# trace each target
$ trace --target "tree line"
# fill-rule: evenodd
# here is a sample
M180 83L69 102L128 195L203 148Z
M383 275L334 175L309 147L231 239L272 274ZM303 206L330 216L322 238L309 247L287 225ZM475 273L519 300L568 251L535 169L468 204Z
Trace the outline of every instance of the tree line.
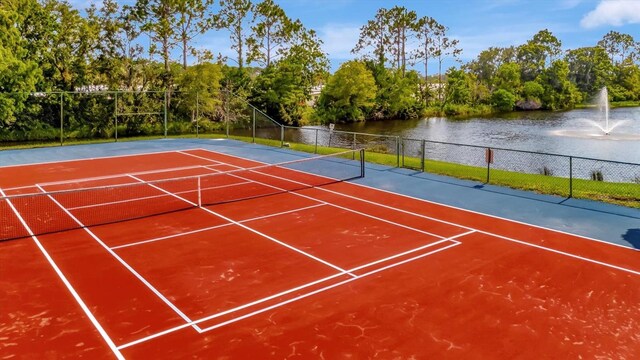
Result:
M215 123L223 120L222 104L232 98L248 101L282 123L299 125L314 121L358 121L368 119L411 118L432 114L459 114L511 110L517 107L526 108L561 109L569 108L592 96L601 86L608 86L613 100L637 100L640 93L639 45L630 35L611 32L593 47L562 51L560 41L547 30L541 31L525 44L507 48L489 48L472 61L442 73L446 58L458 59L462 50L447 28L434 19L403 7L381 8L360 30L360 36L352 51L357 59L345 63L333 74L329 74L329 61L316 32L288 15L274 0L138 0L131 5L121 5L114 0L102 0L100 6L92 5L83 13L64 0L0 0L0 136L6 139L25 139L39 129L45 132L59 124L57 109L60 103L72 110L65 115L66 122L82 130L81 136L109 136L113 101L122 115L134 111L151 114L158 111L158 103L165 103L173 120L193 120L196 103L199 114ZM211 29L228 35L230 49L197 45ZM126 120L125 130L132 135L150 132L150 116L137 116ZM123 91L120 95L88 96L96 90ZM76 92L87 96L48 96L44 92ZM317 102L312 106L312 89L324 85ZM427 76L432 62L438 67L437 76Z

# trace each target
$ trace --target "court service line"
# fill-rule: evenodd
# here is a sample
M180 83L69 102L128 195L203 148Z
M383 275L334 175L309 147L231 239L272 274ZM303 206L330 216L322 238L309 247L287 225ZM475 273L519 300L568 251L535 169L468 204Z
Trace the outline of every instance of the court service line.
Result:
M640 251L630 247L583 235L571 233L565 231L528 223L495 215L484 213L434 201L420 198L387 190L359 183L350 183L357 187L361 187L383 192L402 197L457 210L465 212L489 217L519 224L533 227L549 231L576 237L601 243L607 245L631 250ZM187 149L179 151L180 154L193 155L185 152L187 151L204 151L216 155L221 155L230 157L245 161L251 161L259 164L270 165L270 163L257 160L250 160L234 155L217 152L206 148L198 148L194 149ZM292 171L322 177L326 176L295 169L288 169ZM240 168L239 166L223 163L216 160L210 159L213 162L224 164L235 167ZM204 159L208 159L202 156L192 155ZM457 224L457 226L466 228L466 226ZM444 220L438 220L444 222Z
M7 203L23 226L27 231L36 245L65 286L70 293L106 343L117 358L124 360L124 357L101 325L84 302L78 293L60 269L34 233L20 214L9 199L6 199ZM0 188L0 195L4 197L5 195L4 191Z
M381 259L355 267L346 271L351 272L366 268L377 264L403 256L446 242L451 242L452 244L445 247L398 262L370 272L324 288L293 298L270 307L272 309L278 306L283 306L287 304L330 289L378 272L413 261L462 244L462 243L453 239L473 233L469 232L464 234L459 234L448 239L445 239ZM194 321L195 325L206 321L265 302L272 299L327 281L347 274L347 272L341 272L335 274L267 297L244 305L215 314L204 317ZM118 348L122 349L142 343L182 329L189 325L185 324L154 334L142 338L119 346ZM241 320L250 316L245 316L231 319L232 322ZM251 317L267 310L251 313ZM208 331L212 329L208 328L200 332ZM220 323L214 326L221 327Z
M202 329L201 333L209 331L259 314L288 304L329 290L380 272L395 267L426 257L462 244L463 243L457 242L452 244L415 257L398 262L360 275L356 278L351 278L335 284L330 285L320 289L313 291L265 308L257 310L251 313L243 315L215 325Z
M435 237L443 240L446 237L415 228L389 220L385 219L353 209L345 207L318 199L314 197L302 194L272 185L248 178L232 173L228 173L228 175L252 182L281 191L312 200L334 207L350 212L354 213L396 226L400 227L426 235ZM289 182L305 186L311 188L321 188L312 186L312 185L288 179L258 171L260 169L253 170L248 168L247 171L262 175L280 179ZM183 154L207 159L199 156L186 153ZM233 167L240 168L240 167L233 165L228 165ZM283 169L292 170L287 168Z
M155 195L115 201L96 204L86 205L74 207L68 207L69 210L76 210L81 209L98 207L130 202L141 201L150 199L167 197L169 195L163 194L158 194L160 195ZM207 187L201 189L203 190L209 190L237 186L245 184L252 183L250 181L241 182L232 184ZM196 192L198 190L186 190L182 191L176 191L175 194L184 194ZM131 185L140 184L140 181L132 182ZM216 174L215 172L211 174Z
M159 291L130 265L116 253L111 249L96 235L69 211L54 198L50 195L47 196L87 233L106 250L132 274L140 281L179 316L186 322L190 324L191 319L172 303ZM36 185L43 193L47 192L37 184Z
M231 223L225 223L227 224L222 224L199 229L194 230L171 235L164 236L136 242L126 244L117 246L111 247L111 249L115 250L128 247L140 245L153 242L165 240L178 237L185 236L193 234L207 231L228 226L235 224ZM299 211L301 211L321 206L325 206L325 204L317 204L309 206L286 211L257 217L239 221L241 223L261 219L278 216Z
M635 275L640 275L640 271L637 271L616 265L551 248L539 245L493 233L477 229L463 225L424 215L415 213L387 205L364 199L354 196L331 190L319 187L317 189L345 197L350 198L392 210L451 225L470 230L476 230L477 232L514 242L527 246L533 247L544 250L604 266L631 273ZM504 221L518 223L519 222L495 216L484 214L441 204L411 197L400 194L396 194L402 196L455 209L475 214L478 214L500 219ZM585 237L529 224L523 223L519 223L522 224L544 229L549 231L596 241L604 244L613 245L626 249L630 249L623 246ZM303 185L309 186L311 185L297 181L283 178L273 175L256 171L258 173ZM286 168L289 170L295 172L307 173L299 170ZM358 184L354 185L372 189L379 190L374 188ZM388 193L395 194L394 192L380 190ZM204 149L200 149L210 152L215 154L215 152Z
M317 189L356 200L399 212L413 215L419 217L451 225L470 230L474 230L481 233L521 244L578 259L600 265L631 273L636 275L640 275L640 271L637 271L612 264L574 254L555 249L550 248L535 244L486 231L481 230L428 216L414 213L387 205L360 198L324 188L317 188ZM287 180L278 176L264 173L259 173L265 175L274 177L280 179ZM288 180L295 183L304 184L293 180Z
M258 235L281 245L301 254L326 265L335 269L342 272L345 270L327 261L306 252L290 245L285 243L236 221L216 212L204 207L198 207L201 209L212 214L252 232ZM166 193L192 205L197 208L197 204L190 201L174 194L151 183L146 184ZM144 182L144 181L131 175L128 175L139 181ZM354 276L356 275L350 274L348 275L356 277Z

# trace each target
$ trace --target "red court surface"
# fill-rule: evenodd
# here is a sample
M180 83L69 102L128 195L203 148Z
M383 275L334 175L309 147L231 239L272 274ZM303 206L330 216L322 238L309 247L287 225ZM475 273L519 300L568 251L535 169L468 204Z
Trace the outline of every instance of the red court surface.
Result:
M3 217L0 229L0 281L0 359L114 358L139 359L348 359L569 359L640 359L640 263L637 250L420 200L347 182L323 184L323 177L281 167L256 167L263 164L203 149L0 168L1 212ZM203 197L216 197L221 203L200 206ZM238 193L258 196L242 201L232 201ZM245 168L252 171L220 173Z

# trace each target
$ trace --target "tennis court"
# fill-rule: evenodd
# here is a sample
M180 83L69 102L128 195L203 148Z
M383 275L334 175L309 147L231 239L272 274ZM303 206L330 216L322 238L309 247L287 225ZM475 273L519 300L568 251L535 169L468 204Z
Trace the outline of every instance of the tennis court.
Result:
M640 358L640 263L637 251L625 247L397 194L352 182L367 175L363 151L268 164L223 153L210 147L3 167L0 182L0 254L3 292L0 349L4 358L115 358L140 359L215 358L417 359L422 358Z

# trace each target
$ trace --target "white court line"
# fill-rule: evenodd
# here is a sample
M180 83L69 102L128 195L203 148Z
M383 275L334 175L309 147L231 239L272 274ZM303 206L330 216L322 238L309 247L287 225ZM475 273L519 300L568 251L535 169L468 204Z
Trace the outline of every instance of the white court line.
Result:
M46 195L86 232L128 270L150 290L179 316L186 322L190 324L191 319L183 313L163 295L150 283L131 266L112 250L96 235L87 227L81 222L63 206L54 198L50 195ZM36 185L43 193L47 192L37 184Z
M173 238L185 236L193 234L207 231L232 225L235 225L232 223L228 223L194 230L166 236L126 244L113 247L110 248L114 250L118 249L140 245L153 242L165 240ZM252 221L277 216L294 212L301 211L325 205L326 204L317 204L309 206L282 212L266 215L261 216L249 219L239 221L240 223Z
M124 359L124 357L101 325L81 298L77 292L63 273L30 228L9 199L6 199L7 203L31 237L34 242L47 260L50 265L56 273L93 325L114 354L119 359ZM4 190L0 189L0 196L5 196Z
M157 198L163 198L168 196L166 193L161 195L155 195L115 201L96 204L93 204L66 208L69 210L76 210L81 209L98 207L118 204L139 201L147 200ZM202 188L201 190L209 190L230 187L251 183L251 181L245 181L232 184L215 186L207 187ZM184 194L196 192L198 190L185 190L183 191L179 191L173 192L176 194ZM136 184L140 184L140 181L136 181L130 185ZM39 185L43 186L42 184Z
M171 153L175 153L180 152L177 150L164 150L166 151L149 152L130 154L117 155L97 157L86 158L63 160L51 161L31 163L25 164L20 164L0 166L0 169L12 167L39 165L51 164L71 162L79 161L92 160L127 157L140 156L150 155ZM202 150L202 148L193 148L189 149L184 149L179 151L185 151Z
M228 173L228 175L252 182L297 196L304 198L313 200L321 203L366 217L393 225L423 234L441 239L444 239L445 237L426 231L415 228L409 226L385 219L349 208L318 199L314 197L302 194L282 188L273 185L250 179L244 177L233 173ZM297 184L312 188L317 188L317 187L301 182L296 181L257 171L251 169L247 169L248 172L254 172L254 173L280 179L288 182ZM192 154L185 153L185 155L190 155ZM238 167L233 165L229 166ZM194 155L192 155L198 157L200 156ZM288 168L283 168L288 170Z
M582 260L588 262L638 275L640 275L640 271L637 271L608 263L543 246L534 244L524 241L511 238L501 235L477 229L463 225L415 213L401 209L349 195L323 188L317 186L317 189L382 207L392 210L447 224L474 231L524 245ZM353 185L373 189L400 196L447 207L462 211L486 216L502 220L526 225L558 233L574 236L588 240L596 241L605 244L612 245L626 249L631 250L630 248L616 244L609 243L604 241L542 227L495 216L472 211L454 207L404 195L378 189L363 185L350 183ZM286 168L295 172L308 173L298 170ZM206 151L216 154L215 152L204 149L199 149ZM264 173L259 173L265 175L272 176L272 175ZM296 183L300 183L292 180L287 180ZM231 155L224 154L228 156L233 156Z
M292 246L267 235L245 225L222 215L204 207L198 207L201 209L212 214L252 232L258 235L281 245L301 254L326 265L335 269L342 272L345 270L337 266L315 256ZM175 197L183 201L193 205L197 208L197 204L176 195L151 183L146 184ZM142 180L130 175L133 178L143 182ZM352 274L348 274L354 277L356 276Z
M441 248L392 264L386 266L360 275L356 278L351 278L336 284L330 285L325 287L299 296L265 308L257 310L251 313L214 325L201 330L202 333L242 320L273 309L278 308L293 302L321 293L334 288L369 276L389 269L395 267L426 257L462 244L463 243L457 242L442 248Z
M613 246L631 250L640 251L640 249L635 249L622 245L582 235L571 233L565 231L554 229L539 225L532 224L495 215L484 213L455 206L424 199L387 190L363 184L351 183L353 185L357 187L361 187L375 190L422 202L441 206L466 212L480 215L537 228L554 232L568 235ZM199 156L192 154L186 153L186 151L203 151L218 155L222 155L235 158L241 160L247 161L248 159L234 155L222 153L203 148L194 149L182 150L178 152L180 153L206 159L206 157ZM300 170L290 169L289 170L306 174L314 175L320 177L326 177L321 175L311 173ZM269 165L271 164L269 163L257 160L249 159L249 160L260 164ZM219 161L211 159L208 160L221 164L225 164ZM226 164L233 167L242 168L237 166L229 164ZM458 224L457 226L467 228L466 226ZM446 223L443 219L438 221ZM378 205L384 206L382 203ZM347 194L341 194L345 196ZM361 199L363 201L367 200Z
M451 242L452 244L442 248L423 254L398 262L347 280L288 300L270 307L273 308L287 304L326 290L330 289L375 273L419 259L453 247L462 244L462 243L453 239L468 235L474 232L467 233L458 235L400 253L346 270L348 272L342 272L284 291L244 305L215 314L204 317L194 321L195 325L203 322L265 302L278 297L345 275L349 272L357 271L384 262L408 255L445 242ZM118 349L123 349L167 334L187 327L187 325L180 325L155 334L150 335L126 344L120 345ZM245 316L241 318L231 319L237 321L249 316ZM256 312L250 316L260 313ZM208 330L200 330L203 332Z

